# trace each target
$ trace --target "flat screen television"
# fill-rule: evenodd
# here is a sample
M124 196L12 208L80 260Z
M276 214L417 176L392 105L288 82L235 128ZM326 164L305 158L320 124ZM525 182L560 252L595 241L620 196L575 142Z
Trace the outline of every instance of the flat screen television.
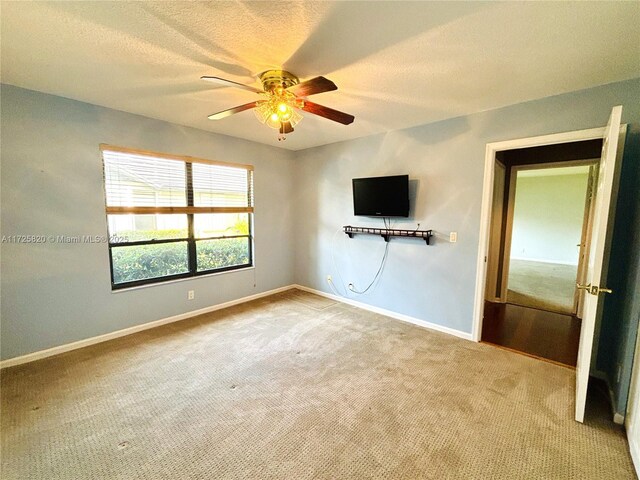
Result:
M409 180L408 175L398 175L394 176L363 178L356 178L352 180L353 188L354 215L359 216L392 217L409 217Z

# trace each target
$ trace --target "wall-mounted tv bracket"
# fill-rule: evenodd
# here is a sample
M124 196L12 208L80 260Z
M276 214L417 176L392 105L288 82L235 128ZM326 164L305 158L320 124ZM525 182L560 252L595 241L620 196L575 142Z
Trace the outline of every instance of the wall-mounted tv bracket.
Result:
M424 239L427 245L430 245L430 240L433 235L433 230L413 230L391 229L370 228L364 227L343 226L343 231L352 239L354 234L364 234L379 235L383 237L386 242L389 242L391 237L411 237Z

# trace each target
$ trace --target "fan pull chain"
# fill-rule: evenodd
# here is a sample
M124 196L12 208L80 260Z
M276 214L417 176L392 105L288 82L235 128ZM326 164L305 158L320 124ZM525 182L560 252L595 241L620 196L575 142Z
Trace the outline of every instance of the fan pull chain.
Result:
M279 142L281 141L285 141L286 139L286 134L284 131L284 126L281 121L281 124L278 137L277 137ZM283 81L281 85L284 90L287 87Z

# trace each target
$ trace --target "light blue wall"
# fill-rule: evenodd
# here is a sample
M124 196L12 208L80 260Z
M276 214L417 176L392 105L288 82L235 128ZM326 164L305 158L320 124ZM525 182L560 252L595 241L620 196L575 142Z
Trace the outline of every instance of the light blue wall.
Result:
M106 235L101 157L97 146L102 143L255 165L255 244L256 268L115 293L111 293L107 246L103 244L3 244L1 252L1 358L6 359L209 306L291 284L293 280L292 179L293 154L288 151L31 91L5 85L0 90L2 111L1 150L1 235ZM187 290L195 290L195 300L187 301Z
M349 296L365 303L469 333L471 329L479 221L479 202L482 186L483 164L482 154L475 160L469 153L466 138L471 127L467 117L427 126L310 149L299 153L296 175L296 202L299 225L296 237L296 282L331 293L325 277L331 274L337 284L341 275L345 284L352 283L361 290L368 285L378 268L385 246L382 237L360 235L350 239L338 230L344 225L383 227L382 219L353 216L351 179L357 177L410 174L410 218L395 221L395 227L413 229L420 223L422 229L434 229L438 234L431 247L416 239L391 239L386 265L377 287L369 294L358 296L349 292ZM458 231L458 243L450 244L443 238L451 231Z

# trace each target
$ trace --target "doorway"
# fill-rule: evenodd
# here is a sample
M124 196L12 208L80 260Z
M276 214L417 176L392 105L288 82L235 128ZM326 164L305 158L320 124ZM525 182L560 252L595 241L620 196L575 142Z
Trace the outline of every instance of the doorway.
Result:
M530 148L511 152L496 159L496 177L493 194L493 211L487 267L488 271L485 296L482 341L571 367L576 365L580 333L580 291L575 287L584 280L594 190L597 173L598 158L575 160L575 156L581 154L595 157L602 145L601 141L574 143L535 149L535 163L526 163L532 160Z
M501 260L508 268L503 269L506 303L582 318L578 309L580 296L575 284L582 283L588 243L589 222L596 174L597 159L581 161L561 162L548 165L525 165L512 168L507 211L504 255L509 257Z
M496 158L496 176L493 189L493 214L490 230L482 341L571 367L576 365L580 333L580 292L576 287L584 278L594 191L597 174L598 154L602 147L602 141L585 141L505 152Z
M497 217L494 213L494 202L501 197L494 189L494 179L498 177L499 163L505 164L500 157L520 149L529 152L532 159L536 157L535 152L537 148L551 149L557 147L566 151L568 143L575 147L567 150L573 154L591 142L600 142L601 152L598 163L598 178L593 195L593 218L588 236L590 243L585 269L585 283L577 286L583 303L576 366L576 387L575 418L579 423L584 421L588 382L594 355L598 352L599 332L603 303L600 299L605 294L615 294L612 290L606 287L611 235L613 225L609 220L615 213L615 204L620 172L618 159L622 156L627 126L621 123L622 106L614 106L611 111L608 122L605 127L486 144L486 150L477 269L473 327L473 339L480 342L482 338L486 298L492 294L492 288L486 286L492 275L501 280L501 271L488 268L490 253L489 245L497 238L490 238L490 227ZM499 238L501 254L504 259L504 240ZM593 155L577 155L573 159L591 158ZM519 164L545 163L545 161L525 161ZM505 167L505 175L509 177L510 173ZM492 295L500 295L497 288ZM505 288L504 284L500 282L500 289Z
M482 309L483 322L479 340L570 367L576 367L584 295L575 286L584 283L596 185L603 139L597 138L501 150L495 153L493 169L495 174L492 190L492 208L486 264L487 271Z

